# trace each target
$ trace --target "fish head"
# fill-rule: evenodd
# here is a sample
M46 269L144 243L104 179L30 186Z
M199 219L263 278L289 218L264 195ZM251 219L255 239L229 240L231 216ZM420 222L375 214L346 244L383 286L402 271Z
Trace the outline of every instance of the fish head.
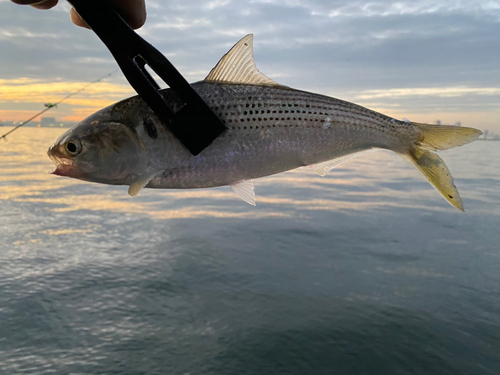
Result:
M84 120L58 138L48 151L48 155L54 163L56 167L52 174L94 182L119 185L128 183L131 178L135 178L149 164L149 156L134 127L125 119L123 114L116 113L111 106L98 112Z

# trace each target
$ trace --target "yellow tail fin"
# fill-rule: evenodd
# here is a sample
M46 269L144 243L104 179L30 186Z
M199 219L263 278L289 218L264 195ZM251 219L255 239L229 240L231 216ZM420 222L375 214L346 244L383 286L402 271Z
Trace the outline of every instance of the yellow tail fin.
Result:
M412 123L420 128L424 139L406 154L402 155L407 161L421 171L435 189L453 206L464 212L462 201L456 188L452 177L447 167L442 159L432 151L440 150L444 150L463 145L476 139L483 133L477 129L454 126L447 126Z

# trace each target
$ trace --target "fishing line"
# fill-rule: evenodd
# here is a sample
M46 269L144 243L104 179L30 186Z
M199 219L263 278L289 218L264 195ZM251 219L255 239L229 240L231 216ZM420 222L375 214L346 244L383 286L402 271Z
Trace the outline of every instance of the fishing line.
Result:
M119 70L116 70L103 76L96 80L89 83L78 90L74 92L69 94L56 103L51 103L45 104L47 108L33 116L29 119L23 122L12 129L8 132L1 136L0 135L0 139L5 139L6 141L6 136L10 134L19 128L30 122L37 117L51 109L55 107L69 98L83 91L91 85L101 81L117 72Z

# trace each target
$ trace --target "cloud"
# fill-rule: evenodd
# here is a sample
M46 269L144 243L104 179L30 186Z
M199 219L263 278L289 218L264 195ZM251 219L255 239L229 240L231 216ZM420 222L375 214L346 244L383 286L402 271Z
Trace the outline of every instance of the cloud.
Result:
M55 110L59 117L63 117L69 121L80 120L98 110L124 98L134 95L134 92L129 85L106 82L98 82L91 85L87 82L56 82L39 79L26 78L0 79L0 114L3 121L15 121L30 117L43 109L45 103L57 103L68 95L76 92L85 87L85 91L67 99ZM26 109L31 106L37 108L30 111Z
M0 101L3 103L11 103L28 102L35 103L56 102L68 95L78 91L89 84L85 82L49 82L38 79L22 78L10 80L0 80L0 84L2 88L0 92ZM87 98L80 99L76 96L67 100L73 104L78 105L85 103L84 105L91 105L95 101L99 102L94 106L98 107L102 105L103 98L109 103L110 100L123 99L125 96L133 94L133 90L127 85L119 85L107 82L98 82L85 88Z
M216 1L211 1L206 5L204 7L205 9L210 10L211 10L227 6L228 5L231 3L231 0L214 0Z
M214 0L202 3L192 0L147 1L148 21L139 32L169 58L176 67L191 81L202 80L224 53L246 33L255 33L255 58L261 71L289 86L369 103L381 104L383 108L405 108L415 114L421 106L423 112L437 108L451 114L461 107L478 113L491 111L496 92L487 91L500 86L500 3L489 0L442 0L438 2L429 0L355 0L347 2L343 0ZM115 69L117 64L93 32L72 26L67 13L70 7L65 3L45 12L0 0L0 79L14 80L23 77L51 82L89 82ZM128 85L118 73L109 82L118 85ZM109 100L117 98L110 93Z
M54 39L58 39L62 37L54 33L46 33L34 32L21 27L16 27L18 28L0 29L0 39L11 40L15 38L20 39L26 38L35 39L45 39L49 38Z
M496 96L500 95L500 88L496 87L476 88L460 86L462 87L432 88L407 88L399 89L377 90L367 90L360 92L356 98L363 99L400 98L404 97L427 96L447 98L452 97L459 97L471 94L475 95Z

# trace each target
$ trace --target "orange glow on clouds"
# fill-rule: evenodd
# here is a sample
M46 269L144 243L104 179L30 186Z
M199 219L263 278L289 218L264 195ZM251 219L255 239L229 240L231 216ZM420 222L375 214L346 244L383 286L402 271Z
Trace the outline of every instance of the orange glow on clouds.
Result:
M0 110L0 120L7 121L15 121L26 120L34 115L39 112L41 111L39 110L32 110L34 111L26 110ZM33 120L33 122L40 121L40 118L44 115L40 116L39 116Z
M356 94L346 100L355 102L373 110L401 119L405 117L413 121L435 123L438 119L444 124L452 125L460 121L462 125L498 131L500 127L498 120L500 113L500 109L495 108L485 111L474 111L448 110L442 108L438 111L416 111L399 104L390 104L383 99L392 99L427 96L432 97L443 97L472 95L484 97L500 94L500 88L483 88L449 87L438 89L424 89L420 88L406 89L366 90ZM75 92L90 84L86 82L57 82L40 79L24 78L15 79L0 79L0 111L0 120L7 121L23 121L42 111L46 102L56 103L69 94ZM89 86L83 91L69 98L56 108L50 110L42 116L54 117L59 121L80 121L99 110L125 98L135 95L135 91L128 84L119 84L108 82L98 82ZM39 116L33 121L41 121Z
M43 110L45 103L56 103L66 96L79 90L89 84L88 82L46 82L39 79L19 78L17 79L0 79L0 102L5 109L5 104L16 104L25 103L33 106L34 110L20 109L22 110L8 109L0 110L0 119L7 121L24 120ZM51 115L69 121L78 121L104 107L136 94L129 85L106 82L98 82L87 87L81 92L63 102L64 108L56 108L50 111Z
M5 80L0 78L0 101L4 103L10 102L17 103L38 103L55 102L62 99L65 96L81 89L89 83L87 82L40 82L40 80L21 78L22 79ZM115 84L107 82L98 82L86 88L84 92L68 100L72 100L75 105L83 101L83 105L88 105L97 99L96 108L102 104L98 101L107 101L118 100L130 95L134 92L131 86Z

